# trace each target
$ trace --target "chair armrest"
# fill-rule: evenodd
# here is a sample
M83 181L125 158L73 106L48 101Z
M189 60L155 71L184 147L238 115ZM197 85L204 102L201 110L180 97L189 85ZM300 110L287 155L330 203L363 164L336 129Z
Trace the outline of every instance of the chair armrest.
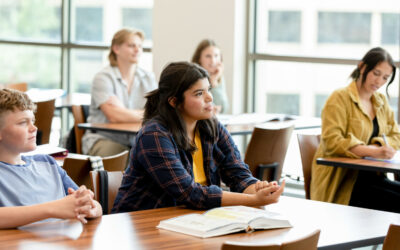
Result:
M271 169L272 173L273 180L278 181L280 177L276 176L278 171L279 163L277 162L272 162L274 163L264 164L260 164L257 166L258 170L258 178L259 180L263 180L263 178L265 170L270 169Z

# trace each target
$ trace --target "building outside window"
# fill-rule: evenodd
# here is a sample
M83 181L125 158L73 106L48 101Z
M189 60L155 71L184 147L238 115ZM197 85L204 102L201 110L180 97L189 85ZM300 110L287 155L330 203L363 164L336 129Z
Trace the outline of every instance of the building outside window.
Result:
M334 1L322 0L318 1L312 0L297 1L293 0L255 0L250 17L254 19L254 31L250 38L255 44L250 53L250 62L254 69L252 88L248 97L253 101L249 110L258 112L295 113L294 109L287 107L280 102L275 101L278 95L287 96L286 101L288 105L298 101L299 115L306 116L319 116L327 96L338 88L347 86L350 80L349 76L357 63L367 51L373 47L382 46L390 53L395 61L399 63L400 2L393 0L385 0L377 2L356 0L350 2L342 0ZM394 83L389 88L392 108L397 110L397 100L399 93L399 78L397 73Z
M350 82L349 76L365 53L371 48L380 46L386 49L392 56L398 68L400 59L400 46L399 41L400 33L400 2L395 0L367 1L357 0L351 1L339 0L335 1L323 0L254 0L249 3L249 21L251 25L249 35L249 71L248 111L293 114L309 117L320 117L322 109L328 96L335 90L347 86ZM292 156L286 158L283 172L291 175L302 176L297 142L293 138L287 155ZM390 97L389 102L397 117L399 89L399 70L389 90ZM385 93L385 88L381 88L381 92Z

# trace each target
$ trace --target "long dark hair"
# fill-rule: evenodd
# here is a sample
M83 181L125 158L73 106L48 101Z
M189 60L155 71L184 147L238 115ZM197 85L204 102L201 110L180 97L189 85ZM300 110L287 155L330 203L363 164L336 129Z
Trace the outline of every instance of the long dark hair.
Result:
M361 75L361 70L359 64L357 67L352 73L350 76L353 80L357 80L361 77L361 83L364 84L366 80L368 73L373 70L376 66L377 65L382 62L387 62L392 68L392 75L386 87L386 92L387 96L389 96L388 91L388 89L390 85L393 81L395 77L396 71L396 67L393 60L391 56L387 51L380 47L376 47L368 51L361 61L362 63L361 67L366 66L366 67L363 74Z
M201 66L200 60L202 52L209 47L214 47L219 48L213 39L203 39L198 45L192 57L192 60L190 60L194 63L196 63ZM220 51L221 62L223 62L223 59L222 54ZM221 78L217 79L217 82L220 83L222 78L220 77Z
M146 95L147 99L143 121L143 125L152 119L155 119L167 127L172 134L178 146L187 151L193 152L196 148L188 138L185 123L179 111L179 107L184 101L184 92L187 90L199 80L209 77L207 71L201 67L199 65L187 62L174 62L166 66L162 72L160 77L158 89L154 90ZM215 139L217 134L217 122L214 117L206 120L199 120L196 125L202 135L207 135ZM170 98L175 98L176 100L174 107L169 104Z

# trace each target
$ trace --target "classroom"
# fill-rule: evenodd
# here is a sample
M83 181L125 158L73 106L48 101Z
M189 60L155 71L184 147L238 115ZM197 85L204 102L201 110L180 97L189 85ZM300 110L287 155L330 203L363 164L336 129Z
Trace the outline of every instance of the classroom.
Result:
M0 194L0 249L41 248L104 249L114 247L125 249L356 249L400 249L400 208L397 201L400 197L400 101L400 2L395 0L368 1L262 0L87 0L3 0L0 4L0 69ZM257 207L262 213L282 215L291 226L257 227L248 226L246 231L204 238L188 235L198 222L179 220L183 215L200 214L232 206ZM194 227L165 229L166 222L173 220ZM20 172L24 167L33 172Z

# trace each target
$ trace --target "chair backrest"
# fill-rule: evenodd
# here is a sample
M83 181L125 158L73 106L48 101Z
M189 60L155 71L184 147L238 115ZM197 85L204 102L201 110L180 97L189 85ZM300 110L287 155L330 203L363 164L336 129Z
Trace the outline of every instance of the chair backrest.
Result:
M297 134L302 163L303 174L304 178L304 187L306 195L306 199L310 199L310 193L311 173L312 161L314 157L316 151L320 143L320 135L301 134Z
M37 144L39 145L44 144L48 144L49 142L50 135L52 122L54 114L55 106L55 99L51 99L46 101L36 102L37 109L35 115L35 120L36 118L35 124L38 129L37 136Z
M281 245L277 244L263 245L251 245L244 242L234 242L226 241L222 246L222 250L243 250L247 249L252 250L294 250L303 249L312 250L316 250L317 248L320 232L320 230L316 230L310 234L298 239L291 241L282 243Z
M304 237L291 241L282 243L280 250L296 250L300 249L315 250L317 249L319 237L320 235L320 231L319 229Z
M126 168L128 162L129 152L130 151L126 150L118 154L111 156L104 157L102 158L104 169L108 171L124 171Z
M20 83L14 83L8 84L4 87L11 89L20 90L18 91L26 92L28 89L28 84L26 82L22 82Z
M76 153L81 154L82 152L82 138L85 132L85 130L81 129L78 128L78 124L86 122L87 116L89 114L85 114L85 109L87 109L86 105L73 105L72 104L71 109L74 119L74 129L76 148Z
M90 160L88 159L84 159L68 158L68 157L64 159L63 168L66 171L68 175L78 186L85 185L87 188L92 189L92 183L90 178L89 173L92 169Z
M91 163L89 159L84 159L70 158L66 157L64 161L63 166L64 169L74 182L79 186L84 185L90 189L92 189L92 182L89 174L92 169ZM121 171L125 170L127 164L127 160L129 155L129 151L127 150L123 152L116 155L111 156L102 158L103 166L106 171Z
M386 236L384 241L382 250L396 250L400 249L400 225L397 225L391 224L388 230L388 232Z
M278 122L276 123L267 123L254 128L251 139L247 147L244 160L248 165L254 176L260 179L269 181L276 180L280 178L284 161L291 136L294 127L292 123L283 122L285 123ZM260 167L258 166L265 164L269 164L271 163L277 163L277 167L275 171L271 170L264 171L263 176L259 176Z
M123 175L123 171L107 171L102 170L98 171L90 171L90 174L95 198L102 206L103 210L103 214L109 214L113 206L117 193L122 181Z

